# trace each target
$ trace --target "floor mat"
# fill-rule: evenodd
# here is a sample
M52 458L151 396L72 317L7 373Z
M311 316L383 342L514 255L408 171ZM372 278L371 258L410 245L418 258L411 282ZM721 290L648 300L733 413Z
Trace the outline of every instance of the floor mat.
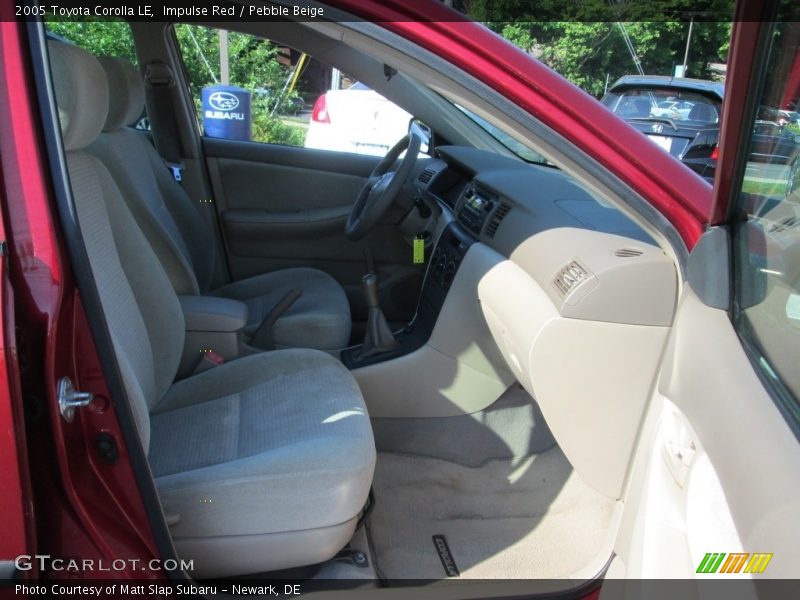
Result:
M380 575L387 579L442 579L455 567L463 578L555 578L567 576L587 564L605 543L614 502L592 490L575 475L560 449L555 448L544 453L515 460L495 460L475 469L443 460L379 452L374 483L376 505L369 521L369 530L374 552L373 557Z

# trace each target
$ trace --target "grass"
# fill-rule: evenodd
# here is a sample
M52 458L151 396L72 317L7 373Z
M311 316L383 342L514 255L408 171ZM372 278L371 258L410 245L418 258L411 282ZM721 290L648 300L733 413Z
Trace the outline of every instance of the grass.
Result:
M773 197L785 197L787 188L786 182L774 181L767 182L761 181L755 181L745 178L742 185L742 192L752 194Z
M789 172L789 166L785 166L785 172L781 168L777 173L773 171L771 178L764 170L764 164L750 162L742 184L742 192L746 193L778 198L784 198L789 194L787 182L786 180ZM800 169L795 175L795 177L792 188L795 193L800 189Z

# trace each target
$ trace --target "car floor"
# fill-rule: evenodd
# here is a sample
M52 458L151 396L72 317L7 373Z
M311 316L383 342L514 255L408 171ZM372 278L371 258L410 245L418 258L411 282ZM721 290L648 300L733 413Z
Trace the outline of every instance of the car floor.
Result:
M382 579L441 579L447 576L433 541L433 535L443 535L462 579L562 578L577 572L595 558L606 542L611 522L613 502L587 486L573 471L560 449L555 447L543 453L519 458L492 460L479 467L470 467L439 459L383 452L379 453L374 483L376 504L366 527L372 544L374 567Z
M484 411L455 417L415 419L372 419L378 453L373 485L375 503L364 524L357 529L348 547L363 552L368 560L359 564L338 558L315 567L312 577L320 586L351 589L390 586L397 580L444 580L448 578L432 536L443 536L461 579L552 579L593 576L593 566L607 562L614 501L593 490L579 478L556 443L534 400L517 384Z

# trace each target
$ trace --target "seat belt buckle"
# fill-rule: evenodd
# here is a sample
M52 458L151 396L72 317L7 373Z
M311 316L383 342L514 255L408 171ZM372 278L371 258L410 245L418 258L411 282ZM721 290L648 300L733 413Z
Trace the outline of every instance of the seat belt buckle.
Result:
M225 363L225 358L214 350L210 350L204 353L204 360L211 362L215 366L219 366Z
M183 166L178 163L169 163L168 161L167 166L171 172L175 181L180 183L182 180L182 174Z
M193 374L198 374L215 367L222 365L225 361L224 357L213 350L206 350L195 368Z

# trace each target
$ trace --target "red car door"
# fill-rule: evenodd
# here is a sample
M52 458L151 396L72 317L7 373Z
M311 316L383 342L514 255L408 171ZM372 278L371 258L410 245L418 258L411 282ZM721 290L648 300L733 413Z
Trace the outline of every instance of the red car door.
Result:
M0 154L3 158L0 173L0 205L2 212L0 219L0 511L3 516L3 534L0 538L0 579L11 577L20 562L25 563L35 549L33 518L27 462L24 421L22 415L22 400L16 336L15 297L9 274L9 253L11 246L8 234L9 203L15 200L15 192L23 192L26 185L18 170L20 156L14 141L18 138L10 130L14 125L11 119L3 119L0 129ZM12 24L3 22L0 37L0 51L3 59L0 63L0 82L6 83L14 74L15 65L5 60L8 55L18 52ZM15 102L11 86L0 85L0 112L10 114Z

